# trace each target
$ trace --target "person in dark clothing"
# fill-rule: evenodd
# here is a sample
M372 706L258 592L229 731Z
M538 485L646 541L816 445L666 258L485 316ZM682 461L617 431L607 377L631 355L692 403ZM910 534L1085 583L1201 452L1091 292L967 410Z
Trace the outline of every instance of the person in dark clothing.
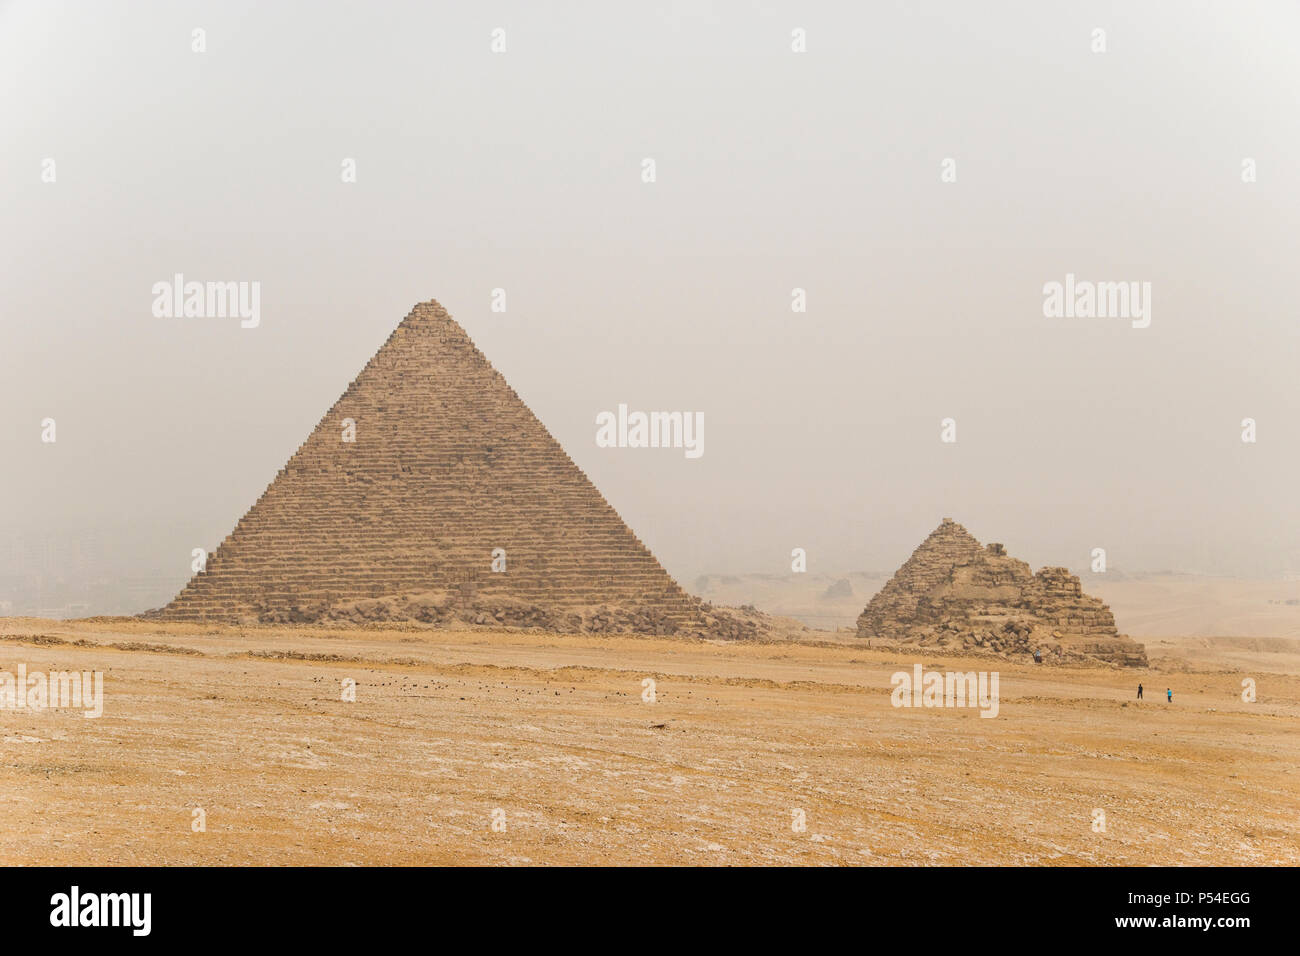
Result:
M1137 699L1143 699L1143 687L1140 682L1137 692Z

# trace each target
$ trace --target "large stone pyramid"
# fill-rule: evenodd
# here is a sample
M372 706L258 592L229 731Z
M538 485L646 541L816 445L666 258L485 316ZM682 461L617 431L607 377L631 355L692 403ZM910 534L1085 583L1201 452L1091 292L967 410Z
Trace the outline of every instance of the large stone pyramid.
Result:
M1080 579L1062 567L1045 567L1035 575L1028 564L1008 556L1000 543L984 547L960 525L946 517L869 603L858 619L858 636L969 648L979 647L1010 655L1038 653L1048 661L1094 658L1130 665L1146 665L1145 648L1117 632L1113 615L1103 602L1082 592Z
M698 624L701 605L676 584L445 310L433 300L414 307L197 574L158 616L167 619L281 622L403 620L533 625L561 631L587 630L669 633Z

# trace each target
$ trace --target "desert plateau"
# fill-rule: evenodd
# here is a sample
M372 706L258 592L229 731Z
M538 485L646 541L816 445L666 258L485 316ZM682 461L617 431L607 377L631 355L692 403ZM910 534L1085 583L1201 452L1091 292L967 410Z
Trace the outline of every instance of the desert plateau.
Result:
M106 855L114 864L505 864L1206 865L1300 863L1300 641L1197 638L1150 641L1148 667L1047 665L937 649L873 646L849 633L811 632L758 643L395 625L379 628L210 625L118 619L63 621L14 618L0 621L6 669L104 672L103 716L92 720L72 710L4 711L0 863L75 865ZM993 720L972 709L892 707L891 674L926 669L1000 672L1000 710ZM1257 700L1242 700L1247 677L1257 684ZM342 699L347 680L355 681L355 701Z

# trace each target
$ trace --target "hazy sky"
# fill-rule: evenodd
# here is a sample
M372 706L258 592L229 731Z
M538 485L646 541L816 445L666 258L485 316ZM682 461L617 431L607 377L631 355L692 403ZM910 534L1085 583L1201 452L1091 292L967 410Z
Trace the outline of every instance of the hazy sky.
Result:
M162 603L189 577L190 549L217 545L414 303L438 298L673 575L688 585L699 572L789 572L791 547L807 548L810 571L892 570L944 515L1034 564L1087 565L1092 547L1106 547L1112 568L1259 575L1300 574L1297 228L1300 224L1300 7L1295 3L535 3L60 3L0 1L0 501L0 602L53 601L33 574L85 581L93 610L134 582L135 604ZM595 447L595 415L618 406L704 412L705 454ZM261 282L261 321L155 318L151 286L178 272L191 279ZM1043 286L1071 274L1086 280L1151 282L1151 327L1116 318L1044 318ZM491 312L492 289L506 288L508 312ZM957 421L956 444L939 441L944 417ZM43 418L57 420L57 443L41 443ZM792 288L807 289L807 312L791 311ZM1245 417L1257 420L1257 443L1240 440ZM343 159L356 159L357 182L342 183ZM655 159L657 182L642 182L642 159ZM805 29L807 52L792 52L792 30ZM1243 183L1243 159L1254 159L1258 181ZM493 29L505 30L506 53L492 52ZM955 159L956 182L941 182L944 159ZM194 29L206 30L206 53L192 51Z

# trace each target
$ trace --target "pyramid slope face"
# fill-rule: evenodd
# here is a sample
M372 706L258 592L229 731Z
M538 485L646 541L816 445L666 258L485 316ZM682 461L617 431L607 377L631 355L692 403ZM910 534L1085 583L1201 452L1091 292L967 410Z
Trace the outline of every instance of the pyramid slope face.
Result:
M171 619L254 619L272 622L367 617L442 620L446 615L560 627L579 619L566 611L603 605L629 609L622 629L669 632L692 617L695 602L675 583L450 316L436 301L415 306L196 576L159 615ZM494 549L504 550L505 571L493 571ZM344 441L347 419L354 423L354 440Z
M945 517L941 523L922 543L882 589L870 601L857 622L859 634L865 636L882 636L895 633L914 619L919 598L947 579L954 567L971 561L983 550L982 545L961 525Z
M1080 579L1062 567L1044 567L1035 575L1029 565L1007 555L1001 544L982 546L959 525L946 518L871 601L857 621L859 637L884 637L925 644L986 648L1003 654L1036 652L1051 659L1093 658L1140 667L1147 663L1143 646L1118 633L1112 612L1103 602L1082 592Z

